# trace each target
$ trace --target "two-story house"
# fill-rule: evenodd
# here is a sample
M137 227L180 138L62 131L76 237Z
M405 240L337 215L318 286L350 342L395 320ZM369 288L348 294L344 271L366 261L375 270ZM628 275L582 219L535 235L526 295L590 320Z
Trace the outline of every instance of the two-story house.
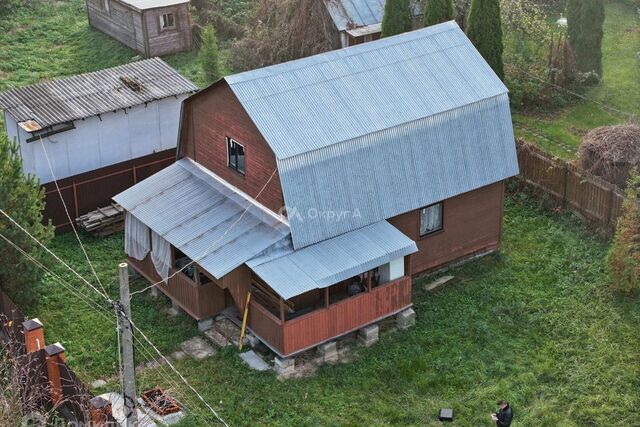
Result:
M499 248L503 212L504 180L519 173L507 89L455 23L451 22L381 40L227 77L184 101L177 162L114 198L126 209L126 249L131 265L195 319L205 319L232 305L243 311L250 291L248 329L281 357L288 357L412 307L412 275L436 269L452 262Z

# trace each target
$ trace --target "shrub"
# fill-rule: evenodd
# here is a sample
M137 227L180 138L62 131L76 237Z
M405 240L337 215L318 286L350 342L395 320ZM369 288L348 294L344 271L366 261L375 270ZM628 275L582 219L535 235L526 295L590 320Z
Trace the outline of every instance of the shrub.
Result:
M502 27L500 11L500 4L499 0L472 0L467 27L467 34L469 38L500 79L504 80L503 49Z
M202 70L208 83L215 83L221 76L219 60L220 62L220 55L215 30L211 25L207 25L202 32L202 45L199 53Z
M577 65L579 70L585 73L594 72L601 76L603 71L602 58L602 42L604 33L603 26L605 17L604 0L568 0L566 11L567 15L569 40L576 53Z
M381 36L386 37L395 35L410 31L412 28L412 3L408 0L387 0L385 4L384 14L382 23Z
M635 167L629 177L626 190L622 213L618 220L615 236L607 258L607 263L611 281L610 285L613 290L626 294L630 294L640 288L640 177Z
M424 11L424 25L429 26L452 20L454 17L454 6L452 0L427 0L427 2Z
M43 225L42 211L44 207L44 191L37 178L32 175L24 175L19 143L8 140L3 131L0 135L0 207L31 234L46 246L53 236L53 227ZM42 278L42 271L4 240L0 238L0 285L17 304L24 306L32 304L35 296L34 287ZM40 253L38 245L4 216L0 214L0 232L26 252L34 256Z

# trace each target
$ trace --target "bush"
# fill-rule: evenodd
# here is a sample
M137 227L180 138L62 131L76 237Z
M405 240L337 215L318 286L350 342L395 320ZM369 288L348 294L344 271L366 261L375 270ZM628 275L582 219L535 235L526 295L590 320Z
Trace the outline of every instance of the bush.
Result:
M215 83L221 76L219 60L220 62L220 56L215 29L209 24L202 32L202 45L199 53L201 66L206 80L209 83Z
M500 8L500 4L499 0L472 0L467 27L467 34L469 38L500 79L504 80L503 50L504 48Z
M424 10L424 26L429 26L452 20L454 17L454 6L452 0L428 0Z
M618 220L615 236L607 258L608 269L611 281L610 285L613 290L626 294L631 294L640 288L640 177L636 168L630 175L627 185L622 213Z
M604 32L603 27L605 16L605 10L603 0L567 0L567 14L569 39L576 53L577 63L578 69L584 73L593 72L601 76L603 71L602 56L602 43Z
M385 4L384 14L382 23L381 36L386 37L395 35L410 31L412 30L412 3L408 0L387 0Z

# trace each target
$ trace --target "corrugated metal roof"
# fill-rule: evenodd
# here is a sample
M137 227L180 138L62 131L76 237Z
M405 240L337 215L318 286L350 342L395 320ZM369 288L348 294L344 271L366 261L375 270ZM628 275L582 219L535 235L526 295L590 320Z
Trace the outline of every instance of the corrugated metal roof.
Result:
M278 158L283 159L434 115L502 94L507 93L507 89L454 21L380 40L227 77L226 80Z
M247 265L282 297L288 299L314 289L324 288L384 264L392 260L417 252L416 244L385 220L365 227L296 251L278 251L275 255L259 257L248 262Z
M285 222L227 184L189 159L182 159L113 198L129 212L216 277L219 278L289 235L289 227Z
M381 23L384 15L385 0L323 0L335 25L340 32L347 29ZM414 1L414 14L417 16L422 14L422 1Z
M164 7L180 4L189 3L189 0L119 0L126 4L128 4L139 10L143 10Z
M153 58L103 70L40 83L25 87L0 92L0 106L18 122L32 120L38 123L42 128L93 116L177 95L194 92L199 88L159 58Z
M228 83L276 155L294 245L297 249L400 214L517 175L518 167L507 89L454 21L419 30L352 47L228 77Z

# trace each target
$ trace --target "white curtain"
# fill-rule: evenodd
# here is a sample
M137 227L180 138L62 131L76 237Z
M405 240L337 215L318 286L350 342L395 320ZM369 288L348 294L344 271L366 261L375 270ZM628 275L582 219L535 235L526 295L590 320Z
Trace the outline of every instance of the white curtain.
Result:
M150 248L149 235L149 228L135 217L128 212L125 213L125 253L129 256L140 261L144 259L149 252Z
M151 233L152 246L151 257L157 272L160 276L166 283L171 263L171 246L169 242L161 236L153 231Z

